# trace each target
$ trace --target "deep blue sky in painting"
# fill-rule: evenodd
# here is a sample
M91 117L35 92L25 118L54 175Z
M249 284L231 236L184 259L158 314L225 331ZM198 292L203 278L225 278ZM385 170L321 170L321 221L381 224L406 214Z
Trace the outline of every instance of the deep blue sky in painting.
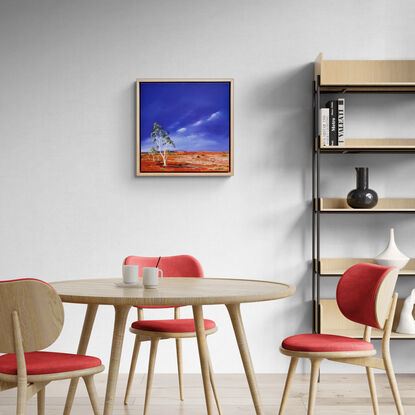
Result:
M230 86L229 82L142 82L140 86L140 97L141 117L140 124L141 152L148 152L152 146L151 134L154 122L160 124L163 128L168 130L176 146L173 150L190 151L229 151L229 134L230 112L229 108Z

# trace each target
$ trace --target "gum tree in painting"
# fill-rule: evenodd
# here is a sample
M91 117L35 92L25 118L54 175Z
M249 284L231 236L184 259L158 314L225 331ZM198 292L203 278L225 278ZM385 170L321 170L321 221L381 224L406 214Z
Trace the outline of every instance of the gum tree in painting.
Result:
M167 157L172 147L176 147L173 141L169 136L169 132L156 122L153 125L153 130L151 134L153 147L152 150L158 151L161 156L163 160L163 165L166 166Z

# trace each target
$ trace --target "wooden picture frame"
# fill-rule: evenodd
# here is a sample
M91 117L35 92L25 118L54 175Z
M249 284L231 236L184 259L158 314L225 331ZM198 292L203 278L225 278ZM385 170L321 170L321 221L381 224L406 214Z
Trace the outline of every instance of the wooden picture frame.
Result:
M136 97L137 101L136 112L136 176L234 176L233 109L233 79L136 79Z

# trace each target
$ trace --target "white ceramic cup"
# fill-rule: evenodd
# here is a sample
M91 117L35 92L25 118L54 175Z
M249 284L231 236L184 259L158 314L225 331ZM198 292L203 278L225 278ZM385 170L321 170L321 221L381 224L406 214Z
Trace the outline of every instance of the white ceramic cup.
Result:
M123 265L122 267L123 283L127 285L128 284L136 284L138 283L139 271L139 266L137 265Z
M159 284L159 275L160 273L160 278L163 278L163 272L161 269L154 267L144 267L143 270L143 282L144 288L151 289L157 288Z

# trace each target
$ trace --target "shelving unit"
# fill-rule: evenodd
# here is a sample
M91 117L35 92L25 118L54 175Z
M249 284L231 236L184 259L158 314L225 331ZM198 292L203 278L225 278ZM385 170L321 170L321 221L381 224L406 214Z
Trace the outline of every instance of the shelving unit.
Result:
M353 209L348 206L345 198L324 198L320 193L320 180L321 156L330 154L367 153L381 153L385 154L402 153L415 153L415 138L345 138L345 146L323 146L318 134L319 112L321 105L321 96L325 94L383 93L415 93L415 60L388 60L384 61L376 60L324 60L321 53L315 61L315 72L313 86L313 103L314 121L313 131L312 196L313 200L312 243L313 264L312 272L314 332L319 333L345 335L362 339L364 327L348 320L342 315L334 299L321 299L320 294L321 284L325 277L339 277L352 265L362 262L374 263L373 258L321 258L320 242L321 218L323 214L415 214L415 198L381 198L373 209ZM411 259L405 268L400 271L400 276L405 277L415 276L415 259ZM403 302L399 300L396 312L393 330L397 327ZM393 332L392 339L415 339L415 335L406 335ZM372 338L381 338L381 330L372 330Z

